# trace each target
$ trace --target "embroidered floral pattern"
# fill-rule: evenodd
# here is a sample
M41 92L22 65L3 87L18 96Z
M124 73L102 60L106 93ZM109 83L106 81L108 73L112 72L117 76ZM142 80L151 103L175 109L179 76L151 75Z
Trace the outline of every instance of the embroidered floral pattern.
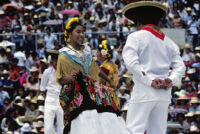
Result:
M76 101L75 99L74 102L79 106L80 106L83 100L83 97L80 92Z
M113 109L113 113L115 110L117 114L118 109L115 102L116 99L115 99L111 88L105 86L100 84L89 77L86 78L87 83L85 85L86 88L85 89L81 89L78 80L73 83L75 84L70 84L63 87L60 94L60 103L64 111L65 128L66 126L69 132L70 130L71 119L72 121L74 116L75 115L72 115L74 111L82 111L80 110L81 108L85 109L82 105L84 101L84 98L88 98L89 96L90 101L94 104L93 109L102 109L101 107L105 108L105 112L106 110L106 107ZM85 90L86 90L87 93L86 94L82 91ZM89 104L84 104L84 106L87 106L91 104ZM88 100L84 102L86 103L89 102ZM107 111L108 113L110 110Z

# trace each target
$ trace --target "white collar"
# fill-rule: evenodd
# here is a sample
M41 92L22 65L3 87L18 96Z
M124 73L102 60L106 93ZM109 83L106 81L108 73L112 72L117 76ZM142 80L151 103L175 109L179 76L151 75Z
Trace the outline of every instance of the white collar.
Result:
M67 47L64 47L60 49L59 52L60 53L64 52L64 51L71 55L76 56L78 52L79 54L79 51L74 52L76 51L73 50ZM83 51L86 55L91 54L91 50L89 46L85 44L84 45L83 43L84 47Z

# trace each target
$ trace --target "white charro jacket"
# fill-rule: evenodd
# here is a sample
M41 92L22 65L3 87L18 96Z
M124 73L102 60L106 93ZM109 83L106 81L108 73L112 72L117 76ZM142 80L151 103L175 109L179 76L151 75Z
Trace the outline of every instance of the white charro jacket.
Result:
M170 39L166 35L162 40L156 36L151 32L144 30L140 30L133 33L128 36L125 46L124 46L122 55L125 62L126 66L133 74L133 80L135 83L133 90L131 94L131 101L137 102L156 101L171 101L171 89L167 91L163 89L159 90L151 87L152 80L155 78L159 78L163 79L168 77L172 80L173 84L180 82L181 78L185 71L185 66L180 56L179 49L177 45ZM170 67L173 69L171 73L169 73ZM145 72L145 75L142 74L142 71Z

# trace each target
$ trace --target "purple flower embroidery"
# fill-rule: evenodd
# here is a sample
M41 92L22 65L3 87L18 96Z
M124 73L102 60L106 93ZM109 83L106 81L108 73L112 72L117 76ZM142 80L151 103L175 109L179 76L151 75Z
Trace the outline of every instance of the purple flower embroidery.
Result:
M83 100L83 97L80 92L79 95L77 99L78 100L74 99L74 101L78 106L80 106Z

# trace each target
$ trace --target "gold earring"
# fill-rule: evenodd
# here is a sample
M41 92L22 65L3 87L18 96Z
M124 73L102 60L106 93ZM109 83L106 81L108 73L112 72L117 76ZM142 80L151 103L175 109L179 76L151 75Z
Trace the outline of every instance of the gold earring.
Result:
M68 44L69 43L71 39L71 38L70 34L68 38L67 39Z

